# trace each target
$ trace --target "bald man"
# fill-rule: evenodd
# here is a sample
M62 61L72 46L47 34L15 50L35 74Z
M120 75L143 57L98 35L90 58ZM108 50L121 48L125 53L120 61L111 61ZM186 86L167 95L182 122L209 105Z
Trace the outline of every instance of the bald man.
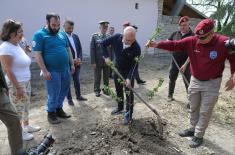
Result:
M124 91L123 91L125 88L126 100L126 111L124 117L124 125L126 125L130 123L132 119L133 107L134 97L133 92L128 88L133 88L134 86L134 77L136 70L137 63L135 60L135 58L140 56L141 50L140 46L139 45L136 40L136 30L131 26L129 26L124 29L124 33L122 34L116 34L102 41L103 53L106 62L110 61L109 55L108 52L108 48L111 44L114 49L115 61L114 63L116 67L120 73L126 80L125 79L125 84L120 83L120 79L115 73L114 78L114 79L117 96L119 98L118 103L118 107L114 109L111 113L112 115L119 114L123 111L124 107Z

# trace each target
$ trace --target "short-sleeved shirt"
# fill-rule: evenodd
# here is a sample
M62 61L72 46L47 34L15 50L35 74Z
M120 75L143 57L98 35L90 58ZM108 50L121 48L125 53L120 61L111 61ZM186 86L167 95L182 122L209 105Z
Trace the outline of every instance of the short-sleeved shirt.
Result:
M29 57L19 45L17 45L17 46L10 43L10 42L5 41L1 44L0 49L0 55L7 55L12 57L12 71L14 74L16 78L17 82L24 82L29 81L31 77L30 68L31 60ZM9 79L6 75L6 81L9 82Z
M69 56L67 48L69 47L68 39L67 38L65 33L61 31L56 34L53 34L49 32L46 28L43 28L41 29L35 33L33 37L32 48L34 52L38 52L38 51L42 52L42 56L46 67L48 71L62 72L63 71L67 70L69 67Z

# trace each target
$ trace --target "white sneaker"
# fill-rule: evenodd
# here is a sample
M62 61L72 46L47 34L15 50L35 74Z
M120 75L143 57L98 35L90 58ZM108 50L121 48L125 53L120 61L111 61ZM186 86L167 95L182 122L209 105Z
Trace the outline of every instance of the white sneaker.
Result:
M26 125L28 126L24 126L24 131L29 132L27 133L31 133L36 132L41 130L42 129L38 126L36 126Z
M24 141L28 141L33 139L33 134L29 133L25 131L22 132L22 137Z

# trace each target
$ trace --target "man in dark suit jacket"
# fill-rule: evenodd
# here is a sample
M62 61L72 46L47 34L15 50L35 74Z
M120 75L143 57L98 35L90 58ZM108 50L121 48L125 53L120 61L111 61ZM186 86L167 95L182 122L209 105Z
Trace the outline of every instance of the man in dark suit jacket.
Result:
M73 78L75 90L77 100L80 101L86 101L87 99L81 96L80 87L80 72L82 56L82 49L81 44L79 38L76 34L73 33L74 23L74 22L70 20L66 20L64 24L64 30L68 39L71 52L73 56L73 61L75 68L75 73L73 74ZM71 94L71 90L70 88L67 97L69 105L74 105Z
M123 111L124 107L124 93L123 89L125 89L126 99L126 112L124 116L124 125L125 125L129 124L132 120L132 116L134 103L134 95L130 88L134 88L134 76L136 71L136 67L138 63L136 60L140 55L141 51L141 49L139 45L136 40L136 31L133 27L129 26L124 29L124 31L123 35L118 33L112 36L105 39L101 42L104 57L107 64L110 60L110 55L109 57L108 47L111 45L114 49L115 60L114 64L117 69L120 73L125 79L125 85L122 84L119 79L120 79L117 74L114 74L114 80L116 91L117 96L119 99L117 100L118 104L117 108L114 109L111 113L112 115L116 114L120 114Z

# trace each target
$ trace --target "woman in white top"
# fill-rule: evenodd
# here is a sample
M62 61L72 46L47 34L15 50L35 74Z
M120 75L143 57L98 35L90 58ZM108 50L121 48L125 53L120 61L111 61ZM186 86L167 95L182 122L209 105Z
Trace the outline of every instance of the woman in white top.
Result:
M23 131L22 135L24 140L30 140L34 138L31 132L35 132L40 130L40 127L34 127L29 125L28 110L30 102L30 97L31 91L30 80L31 76L30 69L31 60L29 57L19 45L18 43L20 42L23 36L22 24L13 20L7 20L3 25L1 33L1 40L4 42L0 46L0 58L3 69L6 75L6 80L8 85L9 91L9 96L11 101L15 106L18 113L21 119Z

